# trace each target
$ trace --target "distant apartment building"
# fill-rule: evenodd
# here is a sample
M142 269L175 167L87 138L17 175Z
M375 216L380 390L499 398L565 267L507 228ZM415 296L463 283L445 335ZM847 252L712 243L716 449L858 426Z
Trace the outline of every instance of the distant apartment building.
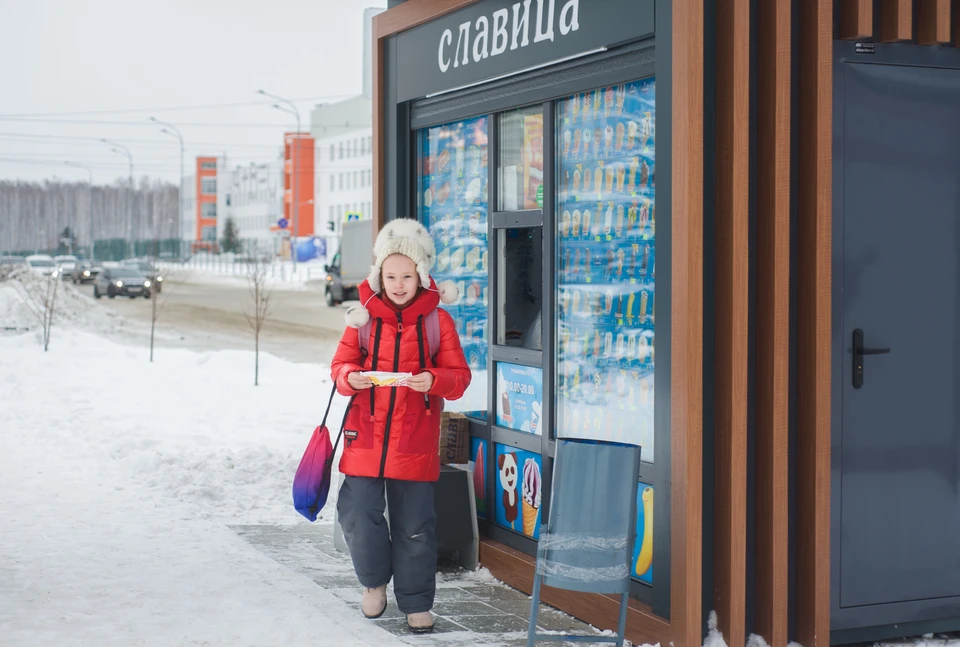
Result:
M186 252L196 240L196 233L198 216L196 206L196 175L191 175L183 178L183 194L182 213L179 231L181 243L181 251Z
M227 156L219 158L218 179L218 212L217 235L219 240L223 239L227 220L233 220L241 240L246 247L255 246L261 250L277 250L280 235L272 230L281 218L284 193L281 182L282 162L279 157L275 163L250 163L246 165L230 165Z
M372 193L373 175L372 152L372 102L363 95L335 103L318 105L311 113L311 130L317 146L316 163L317 167L316 230L320 233L339 234L342 223L350 217L369 219L372 215Z
M313 236L315 230L314 215L315 200L314 195L314 138L308 133L284 133L283 180L283 216L287 223L287 230L297 238Z
M196 157L195 190L195 208L196 218L195 235L191 251L205 250L215 252L218 248L217 224L218 218L217 208L218 162L216 157Z

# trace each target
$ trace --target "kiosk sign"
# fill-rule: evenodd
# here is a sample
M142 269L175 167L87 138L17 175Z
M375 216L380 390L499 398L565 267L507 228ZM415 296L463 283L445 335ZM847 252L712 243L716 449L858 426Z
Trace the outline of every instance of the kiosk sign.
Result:
M400 33L397 38L398 66L398 101L404 101L474 84L600 50L604 47L650 36L655 31L655 0L637 0L627 3L616 0L485 0L468 6L439 19Z

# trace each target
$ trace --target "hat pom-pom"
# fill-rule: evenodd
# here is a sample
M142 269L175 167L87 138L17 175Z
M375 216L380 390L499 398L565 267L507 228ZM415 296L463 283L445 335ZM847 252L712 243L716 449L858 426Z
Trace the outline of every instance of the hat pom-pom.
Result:
M460 296L456 285L453 281L447 280L448 281L443 281L437 286L441 300L444 304L451 305L457 302Z
M369 311L361 305L348 307L345 316L347 326L360 329L359 328L365 325L370 319Z

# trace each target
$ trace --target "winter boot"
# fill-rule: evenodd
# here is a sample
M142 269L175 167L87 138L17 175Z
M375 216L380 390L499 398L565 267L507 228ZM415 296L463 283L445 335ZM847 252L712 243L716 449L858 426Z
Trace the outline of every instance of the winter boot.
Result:
M385 611L387 605L386 592L386 584L373 588L365 588L362 595L361 606L365 618L374 619L381 617Z
M420 634L431 633L434 629L433 619L430 611L407 614L407 621L408 627L413 634Z

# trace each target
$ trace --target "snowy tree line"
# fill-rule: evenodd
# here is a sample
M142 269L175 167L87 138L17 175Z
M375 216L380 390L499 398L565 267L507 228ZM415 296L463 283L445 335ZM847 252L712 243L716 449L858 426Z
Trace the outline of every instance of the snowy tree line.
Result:
M52 250L58 246L60 234L69 226L78 246L88 247L91 241L104 239L147 240L177 238L179 234L178 187L170 183L144 177L134 191L130 191L126 180L118 180L115 184L107 186L49 180L42 182L0 181L0 253L19 252L35 250Z

